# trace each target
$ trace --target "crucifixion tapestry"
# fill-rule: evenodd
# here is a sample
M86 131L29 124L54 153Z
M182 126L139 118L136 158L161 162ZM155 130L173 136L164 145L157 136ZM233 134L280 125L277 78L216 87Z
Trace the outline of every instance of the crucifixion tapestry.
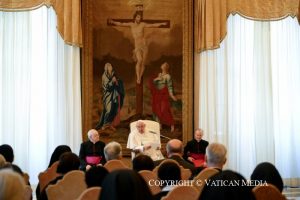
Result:
M159 122L161 130L161 135L166 137L182 139L183 123L183 92L184 42L184 1L180 0L155 1L145 0L99 0L92 3L93 16L92 35L93 91L92 126L103 136L121 143L126 143L129 131L129 124L139 119L153 120Z

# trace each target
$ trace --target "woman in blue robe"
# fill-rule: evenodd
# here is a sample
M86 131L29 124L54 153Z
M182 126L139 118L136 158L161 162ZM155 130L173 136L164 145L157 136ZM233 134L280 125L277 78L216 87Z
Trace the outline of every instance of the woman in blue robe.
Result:
M114 130L115 130L114 126L117 126L120 122L120 110L123 104L123 102L125 94L123 83L121 80L116 77L115 73L111 64L110 63L106 63L104 68L104 72L102 76L102 80L103 94L102 98L103 108L101 116L99 121L96 127L96 129L103 129L110 128Z

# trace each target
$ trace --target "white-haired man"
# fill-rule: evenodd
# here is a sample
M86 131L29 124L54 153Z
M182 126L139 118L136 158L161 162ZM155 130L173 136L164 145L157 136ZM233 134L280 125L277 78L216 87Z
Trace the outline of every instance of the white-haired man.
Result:
M203 135L203 130L201 129L196 129L194 133L194 139L191 139L193 140L187 142L186 146L184 148L184 159L194 164L196 166L194 167L199 167L203 165L205 161L205 157L206 149L209 143L208 142L208 141L202 139Z
M111 142L110 142L106 145L104 149L104 153L106 161L113 160L118 160L122 159L122 146L117 142L113 141Z
M206 156L205 154L206 163L207 167L212 167L217 169L220 171L222 170L224 165L225 165L227 159L226 157L227 151L226 147L222 144L218 143L212 143L208 145L206 149Z
M99 134L97 130L93 129L92 129L88 131L87 135L89 140L81 144L80 149L79 155L80 161L80 169L85 171L89 170L92 166L101 165L102 165L106 162L104 154L104 151L105 143L99 140Z
M146 125L142 120L138 120L136 124L136 130L132 131L129 135L127 144L127 148L131 149L132 151L132 160L138 153L142 153L149 156L155 161L155 160L159 160L163 158L163 156L160 150L160 139L157 134L149 132L146 127Z

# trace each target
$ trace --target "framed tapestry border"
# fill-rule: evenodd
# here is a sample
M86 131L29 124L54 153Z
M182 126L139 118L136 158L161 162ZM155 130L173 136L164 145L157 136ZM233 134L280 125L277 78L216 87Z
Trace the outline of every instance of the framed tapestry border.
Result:
M194 107L194 102L193 104L194 97L193 93L194 91L193 68L194 64L193 53L193 14L194 4L193 0L184 0L183 17L183 53L182 88L182 139L184 144L193 137ZM93 105L93 57L93 36L94 16L93 9L95 0L86 0L82 2L82 16L83 38L83 46L81 54L82 58L81 78L82 88L82 128L83 133L82 135L84 141L88 138L86 134L89 129L93 128L92 118L93 112L92 113Z

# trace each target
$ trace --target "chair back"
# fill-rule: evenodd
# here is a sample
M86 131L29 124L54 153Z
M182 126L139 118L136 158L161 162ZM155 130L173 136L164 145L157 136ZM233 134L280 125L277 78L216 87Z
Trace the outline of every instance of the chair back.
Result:
M130 169L129 167L124 164L121 160L110 160L106 162L104 166L104 168L105 168L110 172L111 172L115 170L122 169Z
M163 163L170 162L176 163L180 168L181 172L181 179L184 180L189 180L190 176L191 178L192 173L190 169L187 169L180 165L179 163L172 159L166 159L164 160L157 166L153 169L153 172L157 175L158 170L159 168Z
M88 188L81 193L81 195L76 199L79 200L98 200L100 195L101 189L103 188L99 187L90 187L92 188Z
M180 165L181 172L181 176L182 180L189 180L192 174L191 170L189 169L187 169Z
M78 198L83 191L87 188L85 181L85 175L83 171L77 170L73 170L64 175L64 177L55 184L53 185L49 185L46 190L47 196L49 200L67 200L74 199Z
M145 123L146 127L147 130L148 128L148 130L153 132L154 133L158 134L159 138L160 136L160 124L158 122L150 120L140 120L143 121ZM131 122L130 125L130 130L131 132L135 130L137 130L136 125L137 121L133 121L135 122Z
M193 181L193 185L199 192L201 194L204 187L206 183L205 181L209 179L211 177L219 172L217 169L213 168L207 168L203 169L196 177L194 177Z
M157 174L156 174L152 171L146 170L142 170L138 172L146 182L152 194L153 195L158 194L161 190L160 186L156 184L154 184L156 180L158 180ZM153 181L153 184L150 184L150 181Z
M23 178L25 182L25 184L28 184L30 179L29 174L25 172L23 172Z
M50 181L55 179L55 178L59 176L59 175L60 174L56 173L56 170L58 165L58 161L57 161L53 163L46 171L39 173L38 177L39 181L40 188L40 192L42 192L45 187L47 186Z
M281 193L277 187L273 185L268 183L268 185L261 185L255 186L252 190L256 199L257 200L263 200L267 199L278 200L284 200L286 199L285 196Z
M25 186L25 190L24 199L27 200L31 200L32 198L32 188L28 185Z
M193 187L189 186L177 186L170 191L169 191L167 195L161 198L163 200L198 200L199 196L199 192Z

